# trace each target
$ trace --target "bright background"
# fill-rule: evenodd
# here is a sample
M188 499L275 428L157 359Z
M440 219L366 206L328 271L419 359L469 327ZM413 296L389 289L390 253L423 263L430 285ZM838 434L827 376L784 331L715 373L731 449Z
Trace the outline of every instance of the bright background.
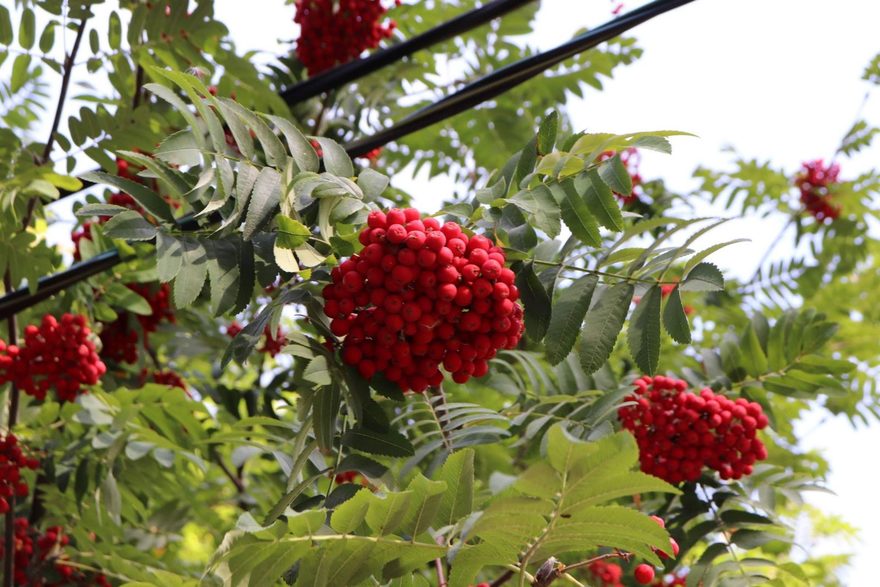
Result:
M875 125L880 124L880 98L864 99L870 86L859 79L866 64L880 49L876 30L880 19L880 3L872 0L760 0L699 0L642 25L633 31L646 54L634 64L625 68L599 92L592 90L571 104L570 112L577 129L621 133L640 130L671 129L689 131L700 137L675 139L673 157L646 153L641 170L645 178L663 177L671 189L683 193L695 186L690 174L699 165L720 168L733 158L722 150L730 146L746 157L769 160L793 174L804 159L829 158L859 113ZM880 479L873 457L880 446L880 426L854 429L845 421L817 414L801 427L805 447L822 450L834 467L828 484L837 495L814 494L809 501L827 512L839 514L862 529L858 544L821 544L816 547L828 552L856 551L855 563L841 582L854 587L878 585L873 557L880 549L880 512L875 499ZM277 0L244 3L239 0L217 0L217 14L231 29L239 51L258 50L260 63L288 50L296 33L292 8ZM596 26L611 17L612 0L544 0L534 33L527 41L543 48L553 47L582 27ZM785 220L750 218L731 222L710 236L713 243L745 236L752 242L718 252L713 258L729 275L748 277ZM452 194L453 184L440 178L398 176L394 181L433 204ZM843 166L841 177L848 178L867 168L880 166L876 147ZM69 225L52 234L59 240L69 239ZM69 218L69 203L54 207L60 216ZM698 212L720 215L724 212L701 206ZM87 73L80 71L74 80L84 81ZM37 137L48 133L48 128L37 130ZM787 253L785 244L778 247L778 254ZM627 10L639 4L627 1Z

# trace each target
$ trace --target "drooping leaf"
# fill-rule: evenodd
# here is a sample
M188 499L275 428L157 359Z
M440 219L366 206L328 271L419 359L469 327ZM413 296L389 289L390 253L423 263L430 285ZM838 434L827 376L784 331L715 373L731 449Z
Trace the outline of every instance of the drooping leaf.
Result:
M547 293L534 271L533 262L530 261L524 264L521 270L517 273L516 284L520 292L520 296L525 306L524 315L526 331L529 337L536 341L541 341L544 337L549 326L551 315L551 303Z
M582 367L587 374L593 373L601 367L611 354L626 317L634 290L633 286L629 283L621 282L604 290L598 300L587 313L579 344L579 356Z
M405 437L398 433L393 431L381 433L360 427L356 427L346 432L342 440L343 445L368 453L394 457L402 457L411 456L415 453L412 445Z
M658 365L660 348L660 331L661 293L659 285L652 285L638 303L633 313L628 331L628 342L631 353L640 369L648 375L653 375Z
M575 343L599 278L595 275L587 275L572 283L569 287L563 290L553 307L551 318L545 341L545 346L547 358L552 365L556 365L568 355Z
M129 240L142 241L149 240L155 237L158 233L158 229L155 225L151 224L137 212L133 211L126 211L116 215L103 225L103 230L105 235L111 238L117 238Z
M669 294L663 313L663 320L664 326L672 338L677 342L684 344L691 343L691 335L690 328L682 302L678 285Z

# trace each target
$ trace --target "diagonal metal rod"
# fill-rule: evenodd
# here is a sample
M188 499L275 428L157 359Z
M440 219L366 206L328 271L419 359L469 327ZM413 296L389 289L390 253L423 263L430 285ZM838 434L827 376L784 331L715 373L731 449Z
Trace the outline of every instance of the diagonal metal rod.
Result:
M474 29L535 0L494 0L489 3L460 15L417 36L382 50L376 51L366 57L340 65L281 91L279 95L289 105L298 103L327 91L338 88L409 56L416 52ZM94 182L82 180L82 187L77 190L62 190L59 199L69 196L94 186Z
M455 115L493 98L557 65L568 58L597 46L652 18L689 3L694 0L656 0L575 38L553 49L516 62L485 76L447 97L414 113L399 123L372 135L349 143L345 146L351 156L356 157Z
M478 8L471 10L408 40L373 53L367 57L340 65L297 84L281 92L280 96L288 104L297 103L318 95L328 90L335 89L412 55L416 52L471 30L535 0L493 0Z
M492 98L538 75L574 55L592 48L654 17L689 3L694 0L656 0L591 31L585 33L558 47L512 64L482 78L433 105L418 111L400 123L369 137L348 143L344 147L351 157L357 157L397 139L432 125ZM0 298L0 320L32 306L57 292L110 268L122 261L118 251L111 250L56 274L41 279L36 293L32 294L25 287Z

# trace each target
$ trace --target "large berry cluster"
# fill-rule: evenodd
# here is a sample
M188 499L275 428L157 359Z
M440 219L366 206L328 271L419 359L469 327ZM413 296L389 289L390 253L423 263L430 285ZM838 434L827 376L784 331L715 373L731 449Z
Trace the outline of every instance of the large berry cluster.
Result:
M331 319L331 330L336 336L345 337L342 352L343 362L357 367L362 377L369 379L377 372L399 385L402 390L420 392L443 381L440 365L459 383L487 374L489 360L502 348L515 348L523 332L523 316L513 271L505 267L505 253L480 234L468 237L455 222L442 224L432 217L422 218L416 209L392 209L386 213L379 211L371 212L359 238L365 249L331 271L332 283L323 289L324 311Z
M145 348L149 347L149 334L155 332L163 321L175 324L176 320L173 312L170 300L170 286L166 284L133 283L126 286L145 298L151 307L151 313L147 315L136 315L123 311L118 313L117 319L110 323L105 323L100 334L102 342L102 357L118 363L127 362L132 364L138 361L138 351L137 347L139 336L132 323L133 317L139 322L143 336L143 343Z
M53 315L45 315L39 327L32 325L26 327L24 333L24 343L21 347L0 341L0 384L12 381L24 392L41 400L45 398L48 390L54 387L59 401L73 401L83 390L83 386L94 385L107 370L95 351L95 346L90 337L91 332L83 316L65 313L59 322Z
M28 468L34 470L38 468L40 462L36 459L26 457L18 444L17 438L13 434L9 434L4 438L0 439L0 514L4 514L11 508L6 498L14 496L23 497L27 495L29 491L28 484L21 478L21 468Z
M807 211L819 221L832 220L838 218L841 212L841 208L832 202L833 193L830 186L838 181L840 169L839 164L833 163L826 167L822 159L802 163L802 171L795 177L795 184L800 192L800 200Z
M70 586L111 587L110 583L103 574L86 573L66 563L67 557L62 550L69 544L69 539L59 526L50 527L42 534L30 525L26 517L18 517L14 523L14 569L13 584L30 587L55 587ZM4 544L0 541L0 559L5 558Z
M388 10L380 0L295 0L296 13L293 21L301 26L301 32L296 44L296 55L312 76L335 66L359 57L364 50L376 48L382 39L390 37L396 27L395 21L382 22ZM395 1L399 6L400 0Z
M631 147L620 151L620 159L630 176L632 187L630 194L625 194L613 192L624 205L631 204L639 200L638 192L643 180L640 174L639 169L641 161L641 156L637 149ZM604 151L598 158L599 161L604 161L613 158L617 153L614 151Z
M627 402L634 402L620 408L618 414L624 428L633 433L639 446L641 470L672 483L698 480L705 466L718 471L722 479L738 479L751 473L754 462L767 458L767 450L755 433L768 425L768 420L759 404L740 398L734 401L705 388L697 394L687 391L687 382L661 376L652 377L644 376L635 381L635 392L625 398Z

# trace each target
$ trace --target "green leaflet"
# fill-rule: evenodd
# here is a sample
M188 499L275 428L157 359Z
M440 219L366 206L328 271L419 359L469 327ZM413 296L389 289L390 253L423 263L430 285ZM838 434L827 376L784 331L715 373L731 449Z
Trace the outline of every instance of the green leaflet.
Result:
M597 275L586 275L573 283L560 294L559 298L553 306L551 318L546 337L545 344L547 359L552 365L556 365L566 357L573 347L591 301L598 279Z
M617 340L617 336L622 329L634 290L633 286L629 283L621 282L604 290L600 298L587 313L579 345L579 357L584 371L588 374L595 372L603 365L610 355Z
M636 363L643 372L653 376L658 364L660 347L660 324L661 298L660 286L652 285L638 303L633 313L627 335L630 351Z
M549 296L534 271L534 264L530 261L525 264L516 276L516 284L520 292L521 298L525 306L524 315L526 331L529 337L536 341L542 341L548 329L551 316L551 304Z
M671 292L667 298L665 307L663 311L663 324L670 336L677 342L684 344L691 342L691 334L689 324L682 303L679 287L677 285Z

